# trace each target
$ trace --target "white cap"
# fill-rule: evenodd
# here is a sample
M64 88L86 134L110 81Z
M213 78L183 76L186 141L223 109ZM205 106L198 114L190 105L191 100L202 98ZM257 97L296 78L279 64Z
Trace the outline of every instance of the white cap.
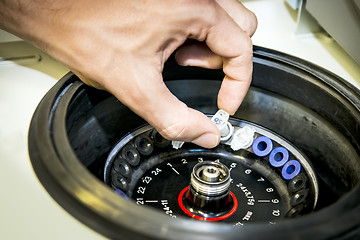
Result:
M233 150L236 151L240 149L245 149L251 146L254 140L254 137L255 133L254 129L249 126L244 126L246 127L240 128L234 133L233 138L230 145Z
M221 135L221 141L225 141L229 139L232 135L234 130L233 126L228 122L229 116L229 115L226 111L222 110L218 110L215 114L211 119L211 121L213 121L215 123L219 130Z
M182 147L184 143L183 141L172 141L172 145L174 149L178 149Z

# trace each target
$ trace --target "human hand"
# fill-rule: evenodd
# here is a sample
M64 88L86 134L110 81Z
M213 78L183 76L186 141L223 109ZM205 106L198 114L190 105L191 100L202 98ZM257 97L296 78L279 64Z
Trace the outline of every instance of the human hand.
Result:
M180 64L210 68L223 68L225 75L218 97L218 107L232 114L237 110L247 91L250 84L252 71L252 45L250 37L256 29L256 17L236 0L186 0L178 1L154 0L150 1L134 0L115 0L109 1L83 0L73 1L67 0L59 1L47 0L43 1L17 0L3 1L0 6L6 14L1 14L1 27L29 41L69 67L86 83L95 87L109 91L123 103L155 127L165 138L182 141L189 141L207 148L215 147L219 143L220 135L218 129L204 114L189 108L169 92L162 79L163 64L173 52L180 47L175 57ZM200 42L182 46L187 39L193 39Z

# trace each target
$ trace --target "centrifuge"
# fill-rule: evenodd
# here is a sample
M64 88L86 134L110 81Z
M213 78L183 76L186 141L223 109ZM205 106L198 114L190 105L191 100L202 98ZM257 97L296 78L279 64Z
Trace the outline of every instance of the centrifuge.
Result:
M190 143L175 142L165 139L151 126L108 93L86 86L73 73L68 73L53 85L50 75L56 78L68 70L47 56L23 43L7 43L2 46L19 47L16 52L24 58L8 58L12 51L1 50L6 59L0 67L2 95L11 100L11 105L2 104L3 124L1 153L6 161L1 162L5 171L2 177L4 195L1 206L4 229L0 234L4 238L32 238L147 239L294 239L312 238L323 239L355 239L360 237L360 141L360 99L358 65L325 33L298 35L288 34L297 27L292 18L295 12L281 1L250 1L246 4L259 16L259 31L254 37L254 50L254 69L252 85L243 103L232 117L217 108L216 99L223 75L222 71L180 66L171 57L165 65L163 78L170 91L189 106L206 114L220 129L222 137L219 146L213 149L205 149ZM32 78L18 84L12 79L24 79L24 75ZM273 11L271 15L264 12L264 6ZM278 34L269 35L275 28ZM36 99L30 96L38 91ZM16 109L8 111L10 105Z

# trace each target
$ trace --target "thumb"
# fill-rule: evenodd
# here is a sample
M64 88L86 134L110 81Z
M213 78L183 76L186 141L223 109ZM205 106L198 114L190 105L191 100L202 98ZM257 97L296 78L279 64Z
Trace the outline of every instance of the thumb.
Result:
M190 108L185 104L176 98L168 89L163 81L161 71L151 65L138 64L134 63L135 68L128 63L126 75L108 82L105 88L133 111L147 121L151 125L156 128L159 133L164 137L170 140L184 141L193 143L206 148L212 148L218 145L220 140L220 134L218 129L214 123L206 116L202 113L196 110Z

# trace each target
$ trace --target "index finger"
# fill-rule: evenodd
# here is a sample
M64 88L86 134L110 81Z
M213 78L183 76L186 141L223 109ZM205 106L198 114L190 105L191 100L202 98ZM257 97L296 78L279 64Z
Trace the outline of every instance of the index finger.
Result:
M216 54L223 57L223 70L226 75L222 83L218 96L218 108L227 111L230 115L234 114L240 105L246 94L251 82L253 66L252 61L253 54L252 47L252 42L248 34L244 31L224 12L226 14L220 14L217 16L218 22L210 28L206 39L206 43L211 50Z

